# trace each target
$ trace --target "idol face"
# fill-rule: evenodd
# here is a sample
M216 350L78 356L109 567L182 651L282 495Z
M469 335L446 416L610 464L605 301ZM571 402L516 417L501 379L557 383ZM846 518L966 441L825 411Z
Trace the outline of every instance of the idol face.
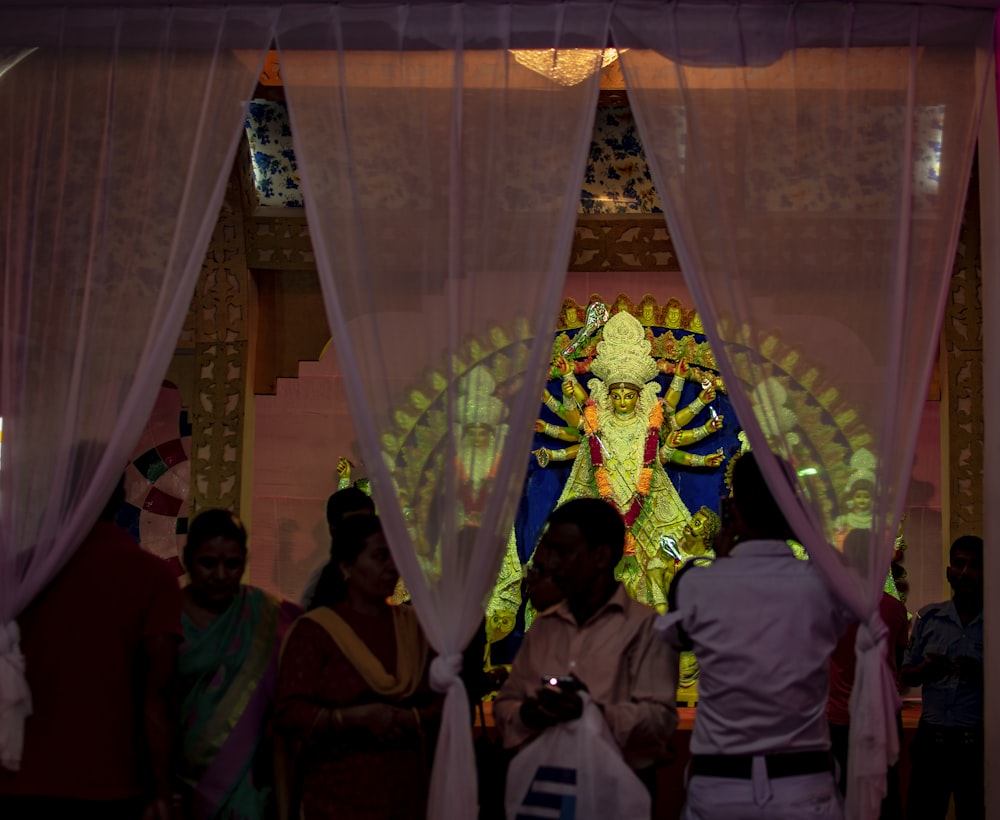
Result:
M631 416L634 412L639 396L639 391L635 388L631 386L616 386L610 390L609 394L612 406L614 411L617 416L625 418Z
M853 508L855 512L870 512L872 508L872 493L868 490L859 488L854 491L852 499L853 501Z
M476 449L480 449L488 447L492 444L493 436L493 428L487 425L466 425L464 432L464 436L469 445Z
M703 513L698 510L692 517L689 523L685 525L683 532L689 540L703 541L705 537L708 524L708 517Z

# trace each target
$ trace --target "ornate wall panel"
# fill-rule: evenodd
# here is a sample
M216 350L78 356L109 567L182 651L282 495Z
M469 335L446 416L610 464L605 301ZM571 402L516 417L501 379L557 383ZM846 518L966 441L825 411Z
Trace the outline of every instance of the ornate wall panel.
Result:
M239 514L241 482L246 385L248 369L248 312L250 280L245 240L241 181L241 163L237 162L229 182L224 203L208 250L194 298L188 324L192 325L196 370L195 401L190 410L192 434L190 507L192 514L207 507L225 507Z
M568 270L572 272L617 271L679 271L680 267L664 218L661 214L631 215L580 216L577 221ZM314 270L315 264L307 223L302 216L277 216L258 212L246 219L248 266L256 270Z
M250 267L256 270L315 270L315 262L307 224L303 216L279 216L259 215L255 213L246 220L247 236L246 240L248 263Z
M942 363L945 403L941 412L945 423L943 455L946 503L948 518L945 536L948 544L961 534L983 534L983 405L981 259L978 175L973 171L942 330Z
M571 272L596 271L679 271L680 267L663 215L648 215L606 216L580 216L577 221L569 266Z

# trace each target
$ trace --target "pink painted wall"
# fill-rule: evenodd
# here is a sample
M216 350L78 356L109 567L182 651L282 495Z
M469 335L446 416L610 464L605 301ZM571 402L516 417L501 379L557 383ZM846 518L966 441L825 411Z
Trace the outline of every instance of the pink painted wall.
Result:
M297 600L311 572L326 561L330 542L325 521L325 500L336 488L336 464L340 455L352 456L354 434L336 358L329 348L320 362L301 362L298 379L279 379L275 395L256 396L252 508L249 523L251 549L249 582Z

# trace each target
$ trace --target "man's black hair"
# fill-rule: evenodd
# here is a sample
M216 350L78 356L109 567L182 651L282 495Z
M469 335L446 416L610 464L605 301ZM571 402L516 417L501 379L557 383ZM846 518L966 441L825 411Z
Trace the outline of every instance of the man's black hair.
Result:
M739 456L734 462L732 476L732 497L743 520L749 528L758 533L780 539L794 537L792 532L760 469L754 452L750 451ZM785 462L786 471L791 469Z

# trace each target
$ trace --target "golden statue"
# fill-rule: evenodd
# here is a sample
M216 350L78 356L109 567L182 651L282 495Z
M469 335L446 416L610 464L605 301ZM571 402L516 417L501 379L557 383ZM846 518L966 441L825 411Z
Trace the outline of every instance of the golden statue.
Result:
M555 365L562 378L564 399L557 412L567 426L536 422L536 430L558 440L576 442L562 449L540 448L532 452L543 469L552 461L573 460L572 471L556 505L578 497L602 497L614 505L626 524L626 553L616 573L634 599L656 606L663 606L676 563L662 548L662 538L678 541L692 517L663 468L664 463L713 468L721 466L724 456L721 449L707 455L690 454L682 449L722 429L723 417L714 413L705 424L687 429L695 417L715 399L715 385L706 378L699 397L681 409L677 407L688 372L686 361L678 363L665 398L659 399L660 386L655 380L659 369L641 323L625 310L607 320L590 372L596 377L588 381L589 395L582 389L565 357L558 357ZM546 391L542 398L551 409L555 399Z
M722 526L720 517L707 506L703 506L692 515L691 520L684 528L680 542L666 544L668 553L674 557L675 562L674 573L687 562L693 559L714 559L713 541L721 530ZM680 652L679 665L679 677L677 698L678 704L693 705L698 701L698 667L693 651ZM666 606L656 608L662 613L666 611Z

